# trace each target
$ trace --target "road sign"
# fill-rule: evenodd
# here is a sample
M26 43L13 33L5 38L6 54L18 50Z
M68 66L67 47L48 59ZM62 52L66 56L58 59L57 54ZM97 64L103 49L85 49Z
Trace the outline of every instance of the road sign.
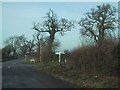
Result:
M62 52L57 52L56 54L60 55L59 56L59 64L61 61L61 55L66 53Z

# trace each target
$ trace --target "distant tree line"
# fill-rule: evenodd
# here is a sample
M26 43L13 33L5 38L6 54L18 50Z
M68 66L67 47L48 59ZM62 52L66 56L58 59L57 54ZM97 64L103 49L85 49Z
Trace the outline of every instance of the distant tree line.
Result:
M2 55L4 59L4 57L13 56L20 56L24 57L25 55L29 55L36 54L38 57L40 54L40 50L41 52L41 53L46 52L46 49L48 45L48 37L44 35L42 35L39 33L35 33L33 36L32 40L27 39L25 36L25 35L16 36L12 36L8 38L8 39L4 41L5 45L4 49L3 47L2 50ZM53 49L54 51L59 47L60 43L60 42L56 39L53 44Z

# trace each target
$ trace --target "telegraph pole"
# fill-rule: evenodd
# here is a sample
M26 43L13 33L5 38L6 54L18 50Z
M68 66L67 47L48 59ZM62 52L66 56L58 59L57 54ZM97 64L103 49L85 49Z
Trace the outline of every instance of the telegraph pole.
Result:
M119 44L120 42L120 0L118 3L118 34Z
M119 39L118 44L118 60L120 57L120 0L118 3L118 41ZM120 62L120 61L118 62L119 64Z
M41 62L41 42L39 42L39 62Z

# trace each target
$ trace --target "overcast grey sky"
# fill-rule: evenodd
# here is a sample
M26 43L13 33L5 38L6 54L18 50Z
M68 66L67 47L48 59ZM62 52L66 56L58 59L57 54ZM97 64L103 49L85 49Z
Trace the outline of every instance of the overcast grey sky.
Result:
M44 17L47 11L48 13L49 9L51 9L57 14L58 18L58 19L65 18L69 20L74 20L78 21L83 17L86 12L90 11L91 8L96 8L97 4L98 5L104 4L101 2L73 2L75 3L67 2L54 2L56 3L50 2L44 2L46 3L40 2L15 2L11 3L7 2L3 2L2 5L2 35L3 41L7 39L10 36L16 35L20 35L25 34L25 36L29 39L31 39L33 34L37 31L33 30L32 31L33 22L40 22L44 19L41 17ZM73 29L69 32L65 32L67 33L63 36L62 37L58 34L56 34L56 37L59 41L60 39L61 45L60 50L68 49L72 49L80 45L81 44L80 40L79 29L77 25L76 28ZM117 8L117 2L109 2L109 3Z

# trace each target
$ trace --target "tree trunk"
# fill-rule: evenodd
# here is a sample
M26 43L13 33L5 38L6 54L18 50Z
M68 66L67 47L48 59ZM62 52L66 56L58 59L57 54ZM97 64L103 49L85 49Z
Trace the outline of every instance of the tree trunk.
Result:
M13 55L16 55L16 50L14 48L13 53Z
M98 46L100 46L101 47L103 43L104 39L104 30L101 30L100 28L99 32L98 43L97 42Z
M41 56L40 51L41 53L40 41L38 44L38 49L39 61L37 62L41 62Z
M52 48L53 50L53 45L55 33L51 33L49 38L48 45L48 53L47 51L48 55L48 59L52 60L53 58L53 52Z
M98 43L97 41L98 47L98 58L97 63L99 67L99 70L98 71L102 72L102 67L103 57L104 59L103 54L103 49L102 51L103 48L104 38L105 40L104 35L104 29L100 29L99 32Z
M29 49L29 54L31 54L32 48Z

